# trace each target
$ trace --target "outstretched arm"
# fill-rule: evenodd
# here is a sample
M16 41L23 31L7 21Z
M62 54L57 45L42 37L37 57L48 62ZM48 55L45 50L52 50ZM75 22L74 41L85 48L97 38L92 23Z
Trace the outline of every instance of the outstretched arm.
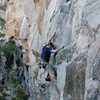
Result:
M54 33L48 41L47 43L50 43L55 35L56 33L55 31Z
M56 53L65 47L63 46L62 46L58 48L51 51L51 52Z

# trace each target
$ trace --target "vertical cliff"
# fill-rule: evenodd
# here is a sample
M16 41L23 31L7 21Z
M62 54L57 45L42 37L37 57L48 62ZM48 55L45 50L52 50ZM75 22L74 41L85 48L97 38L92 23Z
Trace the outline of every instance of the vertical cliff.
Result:
M24 51L24 61L29 67L28 68L28 72L25 73L26 82L29 89L30 95L29 99L32 100L99 100L100 98L100 77L99 79L100 72L99 63L100 58L99 53L100 53L99 44L100 19L99 21L100 14L100 10L99 9L100 5L100 1L98 0L10 0L7 4L6 17L6 30L9 35L13 35L17 38L23 38L23 40L20 40L21 44L26 51L25 53ZM52 82L44 84L38 83L37 78L38 69L37 60L38 59L41 52L42 45L45 44L52 35L56 31L56 35L53 41L53 42L57 48L58 47L64 44L65 46L66 47L56 54L55 59L53 59L53 54L50 61L50 62L52 66L57 68L57 78L56 82ZM33 50L35 52L32 52L32 48Z

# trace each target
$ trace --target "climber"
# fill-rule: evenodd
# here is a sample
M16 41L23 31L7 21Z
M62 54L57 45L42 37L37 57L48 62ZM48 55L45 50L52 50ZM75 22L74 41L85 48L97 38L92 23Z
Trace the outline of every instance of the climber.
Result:
M51 81L51 77L50 78L51 74L50 76L51 72L53 76L52 77L55 77L56 80L57 75L56 77L55 73L58 73L50 66L49 61L51 54L52 53L56 53L60 50L64 48L64 46L62 46L58 48L55 49L55 47L53 43L51 42L54 37L56 33L56 31L51 37L48 42L45 46L43 46L41 55L41 59L39 63L39 67L42 68L43 68L48 72L46 77L45 78L46 81Z
M51 42L56 33L56 31L49 40L47 44L42 48L41 59L41 61L40 66L42 62L42 66L43 64L45 68L48 63L49 65L49 61L51 54L52 53L56 53L60 50L64 48L64 46L62 46L58 48L55 49L54 46L55 45Z
M66 0L67 3L69 0Z

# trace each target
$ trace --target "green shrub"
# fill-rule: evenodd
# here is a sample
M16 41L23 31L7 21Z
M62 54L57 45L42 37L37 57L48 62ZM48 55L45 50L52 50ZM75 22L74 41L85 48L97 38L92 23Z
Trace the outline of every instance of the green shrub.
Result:
M6 5L0 5L0 10L6 11Z
M15 96L14 100L28 100L28 98L29 94L24 90L22 90L22 87L21 87L19 79L17 74L17 70L12 69L12 71L11 69L9 75L10 83L13 88Z
M16 48L15 44L10 44L8 43L4 45L2 49L3 52L8 56L9 56L13 55Z
M5 28L6 21L0 17L0 25L2 29Z
M28 100L28 94L19 87L16 91L15 94L15 98L16 96L15 100Z

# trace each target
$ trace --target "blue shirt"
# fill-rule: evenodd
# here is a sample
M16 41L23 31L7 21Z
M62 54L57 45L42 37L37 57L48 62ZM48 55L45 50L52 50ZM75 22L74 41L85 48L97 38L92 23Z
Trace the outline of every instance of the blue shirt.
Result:
M45 62L49 62L50 57L52 48L43 47L41 55L41 57Z

